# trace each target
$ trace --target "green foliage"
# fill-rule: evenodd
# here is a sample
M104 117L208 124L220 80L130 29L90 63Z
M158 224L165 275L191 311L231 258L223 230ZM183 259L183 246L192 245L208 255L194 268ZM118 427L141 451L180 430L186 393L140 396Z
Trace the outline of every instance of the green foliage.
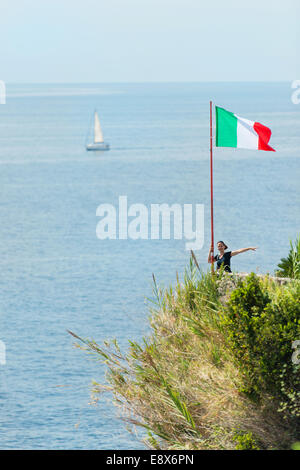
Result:
M288 255L286 258L282 258L278 266L279 270L277 270L276 275L280 277L287 277L291 278L300 279L300 236L296 239L295 246L290 240L290 250Z
M283 397L278 411L281 412L286 416L290 416L295 418L299 423L300 415L300 364L294 364L292 367L292 373L287 370L287 366L284 366L281 375L280 374L281 380L280 389L282 397Z
M300 442L297 442L292 445L292 450L300 450Z
M196 262L191 260L189 268L184 275L184 279L168 289L159 288L154 277L153 296L150 313L151 336L139 342L130 341L128 351L122 352L115 340L99 345L93 341L85 340L72 333L75 338L107 366L107 385L93 384L93 395L100 397L105 390L112 393L116 405L121 408L127 422L146 431L145 442L153 449L290 449L292 444L299 440L299 366L292 362L292 342L300 337L299 325L300 317L300 282L294 281L285 286L276 285L269 279L261 280L252 273L243 281L225 273L217 275L201 272Z
M252 433L252 432L245 433L241 432L236 432L233 437L233 440L237 443L235 449L238 450L260 450Z
M256 400L261 400L267 392L280 406L280 410L288 418L300 416L299 383L299 369L292 363L292 343L300 337L300 284L296 281L285 287L272 287L270 283L263 283L255 274L251 274L243 281L239 281L238 286L232 293L223 314L223 323L226 329L229 343L244 379L243 391Z

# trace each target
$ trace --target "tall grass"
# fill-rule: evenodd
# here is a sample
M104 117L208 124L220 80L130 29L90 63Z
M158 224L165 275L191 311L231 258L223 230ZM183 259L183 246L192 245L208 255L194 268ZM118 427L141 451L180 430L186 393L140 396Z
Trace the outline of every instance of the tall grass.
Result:
M112 394L115 404L121 408L123 419L133 427L138 426L145 430L145 442L150 448L161 449L288 449L297 439L294 428L282 418L276 405L263 398L258 402L253 400L243 392L243 377L237 364L235 354L228 345L226 328L221 320L225 314L226 302L237 281L233 276L202 273L192 258L181 283L178 278L174 288L160 289L153 276L153 294L150 310L151 335L140 342L130 341L128 351L122 352L116 340L105 342L102 347L93 341L84 339L70 332L79 342L77 346L95 354L107 367L107 384L93 384L93 395L95 399L103 392L108 391ZM273 286L269 289L287 289Z
M290 239L290 250L288 255L286 258L282 258L278 265L278 269L276 273L277 276L294 278L300 280L300 235L296 240L294 245Z

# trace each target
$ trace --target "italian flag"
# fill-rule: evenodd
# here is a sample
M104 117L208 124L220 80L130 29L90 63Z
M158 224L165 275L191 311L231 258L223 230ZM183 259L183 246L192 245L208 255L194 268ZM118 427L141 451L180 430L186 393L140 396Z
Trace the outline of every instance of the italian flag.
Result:
M216 147L227 147L251 149L270 151L276 151L268 145L271 135L271 130L267 127L259 123L242 118L222 108L216 106Z

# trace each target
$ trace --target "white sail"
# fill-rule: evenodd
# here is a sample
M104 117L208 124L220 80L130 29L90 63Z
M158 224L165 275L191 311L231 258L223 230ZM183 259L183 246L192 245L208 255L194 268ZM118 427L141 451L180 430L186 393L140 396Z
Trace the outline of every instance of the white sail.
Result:
M103 136L102 132L98 115L96 111L95 110L94 121L94 143L100 143L104 142Z

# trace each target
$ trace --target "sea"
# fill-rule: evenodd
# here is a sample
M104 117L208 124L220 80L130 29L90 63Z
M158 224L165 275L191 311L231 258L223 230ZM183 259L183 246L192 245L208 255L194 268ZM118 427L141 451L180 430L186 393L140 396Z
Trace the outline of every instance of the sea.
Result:
M232 269L237 272L274 273L281 258L287 255L292 241L299 235L300 203L300 105L293 104L291 83L215 83L19 84L6 84L6 103L0 105L0 261L0 344L1 352L0 375L0 449L143 449L142 432L128 432L120 410L114 406L110 392L102 393L96 406L91 399L92 380L105 385L107 369L96 357L75 347L75 340L67 331L102 344L107 340L116 339L123 351L127 351L130 339L139 341L151 334L148 318L153 286L152 273L159 286L167 287L183 277L190 258L185 238L177 239L171 229L169 238L149 239L119 238L98 239L96 232L98 222L97 209L102 203L113 206L118 217L119 196L126 196L128 205L141 204L150 210L152 204L204 205L203 246L195 250L200 268L206 272L210 235L209 101L246 118L264 124L272 129L271 145L277 152L213 148L214 204L214 241L223 240L230 250L253 246L259 249L232 258ZM104 136L111 148L109 152L87 152L85 146L90 137L92 117L97 108Z

